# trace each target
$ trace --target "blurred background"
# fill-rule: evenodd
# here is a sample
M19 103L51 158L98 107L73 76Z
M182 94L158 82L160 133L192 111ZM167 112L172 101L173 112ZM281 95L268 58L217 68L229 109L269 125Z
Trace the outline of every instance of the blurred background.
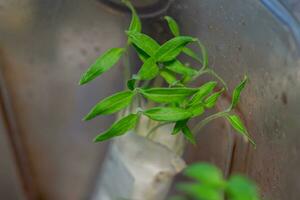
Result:
M99 118L90 122L82 122L81 119L95 103L104 97L123 88L122 71L122 63L88 85L79 87L77 83L82 72L105 50L112 47L122 47L126 41L124 33L130 20L129 12L115 0L0 0L0 200L29 200L75 200L88 199L92 196L109 142L94 145L91 140L95 135L106 129L113 120L113 116ZM164 41L171 36L162 17L169 14L179 22L183 33L199 37L208 49L210 62L215 70L229 83L229 88L233 88L246 73L251 81L244 93L238 109L257 145L256 149L243 142L242 138L236 137L233 132L223 120L217 120L206 127L198 137L198 145L188 147L184 157L188 164L198 161L209 161L220 167L227 175L236 172L244 173L257 182L265 199L280 200L286 199L295 200L300 199L300 133L300 62L299 58L300 26L300 2L296 0L226 0L133 0L144 23L143 30L160 41ZM132 63L136 63L136 57L131 56Z

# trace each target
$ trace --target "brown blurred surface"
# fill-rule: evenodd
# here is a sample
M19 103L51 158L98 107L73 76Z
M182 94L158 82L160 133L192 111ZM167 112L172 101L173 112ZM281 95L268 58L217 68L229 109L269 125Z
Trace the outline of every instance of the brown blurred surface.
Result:
M27 152L39 191L43 199L73 199L86 199L92 189L93 178L98 172L105 148L105 143L98 145L92 144L92 138L107 127L113 118L101 118L85 124L81 119L98 100L122 88L122 81L121 76L122 70L120 65L116 67L99 79L86 86L79 87L77 83L81 73L107 48L122 46L124 42L123 32L126 27L122 25L129 21L102 7L97 1L41 1L27 0L23 8L19 4L16 10L12 4L17 4L21 1L14 0L13 2L2 5L1 9L6 11L7 18L11 18L21 9L25 13L30 13L30 17L16 16L26 24L20 24L7 21L0 24L0 42L5 62L1 67L17 123L24 147ZM18 198L4 198L5 193L0 193L0 199L14 200ZM1 176L1 184L5 183ZM6 159L8 154L4 153ZM8 196L11 191L7 191Z
M51 0L13 0L0 2L0 47L2 51L0 64L14 117L12 119L18 128L14 139L21 141L24 155L28 160L29 175L37 186L33 188L42 199L68 200L87 199L92 191L105 151L106 144L93 145L91 139L98 133L108 127L114 117L105 117L82 123L81 118L100 99L122 88L122 67L121 63L103 76L86 86L79 87L77 83L81 74L93 60L107 48L124 46L124 31L129 21L128 16L112 10L93 0L84 1L78 0L67 1ZM183 33L198 36L208 48L211 66L229 83L229 88L233 88L246 73L251 81L244 93L237 112L245 120L249 131L257 143L257 150L243 142L223 120L216 120L200 132L197 147L189 146L186 153L187 163L206 160L216 164L221 167L226 174L237 172L247 173L250 177L257 181L265 198L274 200L291 199L299 199L300 184L298 170L300 164L299 153L300 148L299 125L300 111L299 100L300 92L299 50L291 33L258 1L240 1L234 0L229 3L221 0L187 0L174 1L167 14L178 20ZM0 199L13 200L22 198L20 179L18 175L7 127L1 118L0 127ZM145 21L146 31L162 42L171 35L166 31L166 23L159 17ZM229 99L223 98L217 109L223 109Z

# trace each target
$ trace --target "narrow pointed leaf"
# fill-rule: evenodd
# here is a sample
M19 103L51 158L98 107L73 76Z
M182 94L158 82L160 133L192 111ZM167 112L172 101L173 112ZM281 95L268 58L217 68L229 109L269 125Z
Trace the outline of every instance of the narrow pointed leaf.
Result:
M181 101L185 98L192 95L196 92L197 92L197 89L191 88L185 88L181 87L179 88L154 88L141 90L141 92L147 99L160 103L169 103Z
M196 140L195 137L187 125L184 125L182 128L182 132L187 140L193 144L195 145L196 144Z
M244 88L248 80L247 76L246 75L239 85L235 88L233 92L232 99L231 108L237 107L235 106L238 104L240 97L241 92Z
M150 56L145 52L138 47L134 44L133 45L133 46L135 49L138 56L142 62L145 62Z
M211 108L215 106L217 101L223 92L225 90L223 89L218 92L214 93L207 98L206 98L204 102L205 106L205 107L210 108Z
M112 125L108 130L103 133L99 135L94 138L94 142L100 142L114 137L123 135L124 134L130 130L134 129L137 123L138 119L138 115L136 114L131 114L119 120Z
M81 85L85 84L94 79L98 76L110 69L113 65L117 63L125 51L124 48L112 48L105 52L103 55L96 59L96 60L82 76L79 83Z
M165 62L173 60L180 54L182 50L188 43L196 41L196 39L192 37L186 36L180 36L173 38L162 45L156 52L154 56L157 61L160 62Z
M197 70L195 70L186 66L179 61L177 60L173 60L175 61L172 61L164 63L164 64L166 68L167 69L173 72L187 76L193 76L197 74Z
M183 53L200 62L201 63L202 63L202 59L191 49L186 47L184 47L182 51Z
M172 132L172 135L174 135L181 131L184 125L185 126L186 125L189 119L183 119L185 120L181 120L176 122Z
M137 32L128 31L127 34L132 43L143 51L150 56L154 56L155 52L160 48L160 45L153 39L149 36L145 34Z
M124 108L130 104L134 95L134 92L132 91L124 91L115 94L109 97L108 97L101 101L95 106L92 109L89 113L84 119L85 120L89 120L99 115L105 115L114 113Z
M141 32L142 28L141 22L138 16L136 11L133 6L130 2L129 0L123 0L122 2L131 10L132 16L131 22L129 27L129 31L132 31Z
M242 135L248 139L246 140L249 140L254 146L255 144L255 142L253 141L248 133L248 132L244 124L240 118L239 116L234 114L235 115L227 115L226 118L235 130Z
M162 69L160 72L160 76L163 77L166 82L170 85L174 85L177 81L175 74L171 71L167 69Z
M140 80L150 80L156 77L159 73L159 69L154 59L152 58L148 58L142 66L138 73L138 76Z
M197 92L197 94L196 92L190 101L189 100L189 105L191 106L202 102L204 97L205 97L210 93L211 93L217 84L217 82L213 81L209 81L211 82L208 82L204 84L200 87L199 88Z
M164 19L166 20L171 31L174 36L179 36L180 34L179 26L178 25L176 21L172 18L168 16L165 16Z
M189 112L183 109L174 107L157 107L149 109L145 111L144 110L144 115L148 116L151 119L158 121L164 121L173 122L186 119L192 116L192 113Z

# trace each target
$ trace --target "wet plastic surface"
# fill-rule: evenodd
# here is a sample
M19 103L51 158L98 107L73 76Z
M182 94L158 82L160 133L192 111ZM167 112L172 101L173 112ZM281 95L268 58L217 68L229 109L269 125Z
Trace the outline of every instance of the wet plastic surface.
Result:
M100 99L122 88L121 70L116 67L100 79L85 87L78 87L77 82L81 73L101 52L110 47L122 46L124 39L123 31L129 21L129 16L101 5L98 1L11 0L0 2L0 36L1 60L1 67L10 96L17 124L32 167L35 179L39 187L37 192L45 199L84 199L91 195L105 151L105 145L94 145L90 142L94 135L107 127L113 118L102 118L89 123L81 123L82 116ZM258 182L265 198L274 200L291 199L299 199L300 182L299 178L300 154L300 108L299 104L300 94L300 73L299 50L297 42L297 27L300 10L299 3L295 0L282 1L287 18L293 20L294 27L287 23L270 8L265 7L269 1L237 0L228 1L218 0L178 0L173 2L166 13L179 21L183 33L194 35L200 38L207 47L210 55L210 62L217 72L223 76L231 88L247 73L251 79L250 83L243 95L238 111L245 121L257 144L257 150L246 144L221 120L215 121L199 134L199 146L189 147L186 153L186 159L189 163L201 160L207 160L217 164L227 173L245 172ZM169 35L164 21L158 16L150 19L145 19L145 30L161 41L165 40ZM12 157L5 141L1 157ZM6 178L0 177L1 185L15 183L17 181L5 182ZM218 108L222 109L229 99L224 98ZM1 193L0 198L9 197L11 190L6 190L7 194ZM16 177L15 173L10 171L11 177ZM1 169L8 168L1 164Z

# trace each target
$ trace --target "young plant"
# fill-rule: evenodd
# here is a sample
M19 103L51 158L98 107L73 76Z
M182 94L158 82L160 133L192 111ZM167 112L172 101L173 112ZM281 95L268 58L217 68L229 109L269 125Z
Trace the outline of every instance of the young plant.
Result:
M241 175L233 175L228 178L228 180L224 179L220 170L216 167L210 164L206 163L198 163L189 166L184 170L183 174L188 177L195 181L191 183L180 183L176 185L178 190L184 193L186 197L180 196L174 196L169 200L185 200L189 199L198 200L224 200L224 196L228 200L260 200L258 190L255 184L247 178Z
M93 80L114 66L128 50L129 48L133 48L142 62L142 64L137 74L133 74L127 81L127 89L112 95L104 99L94 106L89 113L85 116L84 120L90 120L98 116L103 115L113 114L129 107L137 102L144 102L134 109L127 109L127 115L123 116L112 125L109 129L95 137L94 142L100 142L118 136L120 136L135 128L139 122L139 118L143 115L159 123L148 132L151 132L161 126L172 123L174 126L173 130L170 134L176 134L180 133L184 134L185 138L192 143L196 142L195 137L188 124L189 120L201 116L209 109L214 108L219 98L227 88L226 83L209 66L207 51L198 38L180 35L180 30L175 20L167 16L165 18L174 37L162 44L161 45L152 38L142 32L142 24L134 8L129 1L124 0L124 2L132 12L132 18L129 28L126 32L128 39L126 47L120 48L112 48L103 53L89 68L82 76L79 83L83 85ZM242 135L249 141L254 144L247 131L247 130L239 116L231 112L238 103L240 98L240 94L249 79L245 76L243 80L233 91L231 105L225 110L214 114L202 120L193 128L198 131L209 122L217 118L224 117L232 126L236 131ZM217 81L210 81L198 87L189 87L189 84L204 74L209 74L216 78L224 86L220 90L214 91L217 85ZM199 64L200 68L194 68L182 63L177 57L181 54L185 54L193 59ZM201 53L200 55L186 45L193 44L197 46ZM162 84L158 84L162 78L166 82Z

